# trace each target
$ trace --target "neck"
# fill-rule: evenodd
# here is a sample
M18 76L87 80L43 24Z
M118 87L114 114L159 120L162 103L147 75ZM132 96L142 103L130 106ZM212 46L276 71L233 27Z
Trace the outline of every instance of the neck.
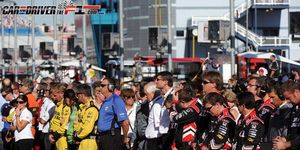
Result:
M166 87L163 87L162 92L162 94L166 94L167 93L169 89L170 89L172 88L168 86L164 86Z
M249 109L245 108L243 112L243 114L245 117L249 115L254 109Z
M105 94L102 95L104 95L106 99L110 97L110 96L113 94L109 92Z
M125 105L126 109L126 110L130 110L133 106L134 105Z

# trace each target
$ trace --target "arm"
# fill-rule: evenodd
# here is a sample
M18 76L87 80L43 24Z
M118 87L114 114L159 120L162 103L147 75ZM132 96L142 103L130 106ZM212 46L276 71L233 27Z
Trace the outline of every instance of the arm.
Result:
M57 131L58 133L63 134L65 133L66 127L69 121L70 113L71 115L71 110L69 106L64 106L63 108L62 115L62 119L60 121L60 126L58 130Z
M123 122L122 120L122 126L124 139L124 143L128 143L129 142L128 135L129 125L129 121L128 120L124 120Z
M39 122L44 125L45 124L51 119L51 117L55 110L55 105L53 105L53 106L43 111L45 112L42 113L41 114L41 118L40 116ZM40 111L42 112L42 110Z
M244 144L243 142L242 150L246 149L249 150L247 149L251 149L255 150L254 149L259 143L264 133L264 125L262 123L258 122L251 122L247 127L245 131Z
M96 120L97 122L98 116L98 110L96 108L92 107L90 108L88 108L88 109L85 113L83 117L83 121L81 126L77 134L77 137L81 139L82 139L87 136L92 132L93 132L93 131L95 124Z
M189 109L186 109L179 113L175 116L173 121L176 123L181 124L185 124L189 123L194 122L196 117L197 117L197 115L193 109L191 108L187 108Z

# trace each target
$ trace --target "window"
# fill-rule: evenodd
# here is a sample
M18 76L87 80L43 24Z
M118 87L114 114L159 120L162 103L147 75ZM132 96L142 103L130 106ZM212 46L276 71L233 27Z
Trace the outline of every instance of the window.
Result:
M176 36L179 37L184 37L184 30L180 30L176 31Z

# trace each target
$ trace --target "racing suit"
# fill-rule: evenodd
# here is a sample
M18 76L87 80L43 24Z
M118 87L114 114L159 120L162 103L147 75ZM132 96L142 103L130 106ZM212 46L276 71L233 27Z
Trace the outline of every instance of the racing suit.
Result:
M67 128L68 121L71 113L71 111L70 107L63 104L63 101L65 100L62 100L57 103L53 117L50 122L50 135L53 135L54 138L56 142L55 141L55 146L57 150L63 150L67 149L67 142L65 134L65 132Z
M259 146L258 146L260 142L264 132L264 124L262 120L258 117L255 110L253 110L247 115L239 119L235 130L235 147L233 147L237 150L255 150L259 149Z
M80 108L77 114L78 119L78 123L74 125L75 133L75 140L76 140L80 141L79 150L87 149L90 150L97 150L96 136L97 130L98 110L94 103L92 99L91 99L85 104L80 104Z
M205 145L210 149L231 149L233 140L235 127L236 125L235 120L233 116L230 112L230 108L225 108L221 114L217 117L214 117L209 127L208 135L206 137L203 143L203 145Z
M294 105L291 112L291 116L290 120L291 120L288 130L288 136L287 140L291 142L291 149L294 150L299 150L300 148L300 117L300 105Z

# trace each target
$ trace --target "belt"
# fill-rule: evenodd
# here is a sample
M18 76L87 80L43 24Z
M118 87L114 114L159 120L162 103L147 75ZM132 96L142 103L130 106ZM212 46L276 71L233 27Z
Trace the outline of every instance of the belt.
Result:
M99 136L108 135L109 135L111 134L111 130L106 130L108 131L101 131L99 132ZM121 129L119 128L115 128L115 132L121 132Z
M98 137L94 135L92 136L88 136L83 139L83 140L88 139L96 139Z

